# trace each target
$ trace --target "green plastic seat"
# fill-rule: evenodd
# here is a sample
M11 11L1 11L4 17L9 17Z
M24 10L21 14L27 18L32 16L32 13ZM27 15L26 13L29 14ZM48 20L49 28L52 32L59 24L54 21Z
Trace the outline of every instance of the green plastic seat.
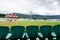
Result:
M25 30L23 29L25 29L24 26L12 26L11 31L12 35L12 39L21 39L23 34Z
M6 26L0 26L0 40L5 40L7 35L9 32L9 28Z
M27 26L26 31L30 39L32 39L35 38L33 39L37 38L38 34L38 26Z
M44 40L46 38L51 39L52 27L53 26L47 25L44 25L40 26L40 32L42 33Z
M59 36L60 36L60 25L56 25L53 27L53 31Z
M55 25L53 28L53 33L54 31L57 36L57 40L60 40L60 25Z

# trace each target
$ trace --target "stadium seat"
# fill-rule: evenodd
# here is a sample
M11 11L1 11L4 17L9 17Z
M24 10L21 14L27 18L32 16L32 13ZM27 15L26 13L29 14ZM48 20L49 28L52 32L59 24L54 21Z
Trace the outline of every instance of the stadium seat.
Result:
M49 40L47 39L51 40L52 40L51 34L52 32L52 26L48 25L44 25L40 26L40 32L42 33L43 37L43 38L41 39L46 40L44 39Z
M53 27L53 31L56 35L57 40L60 40L60 25L56 25Z
M0 40L6 40L6 36L9 32L9 28L6 26L0 26Z
M26 31L28 35L31 40L35 40L37 38L38 34L38 26L27 26Z
M22 39L22 36L25 30L23 29L25 29L24 26L12 26L11 29L12 36L11 40L14 39L12 40Z

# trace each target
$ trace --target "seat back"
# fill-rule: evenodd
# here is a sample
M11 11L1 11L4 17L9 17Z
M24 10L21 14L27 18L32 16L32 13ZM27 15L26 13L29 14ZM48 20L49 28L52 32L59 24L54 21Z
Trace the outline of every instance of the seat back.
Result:
M60 35L60 25L55 25L53 28L53 32L55 32L59 37Z
M22 38L22 36L24 32L24 26L12 26L11 31L12 35L12 39L18 39Z
M44 26L40 26L40 31L43 35L43 37L47 37L51 36L52 30L52 26L48 25L42 25Z
M6 39L7 34L9 33L9 28L6 26L0 26L0 39Z
M38 26L27 26L26 31L30 39L31 38L36 38L38 34Z

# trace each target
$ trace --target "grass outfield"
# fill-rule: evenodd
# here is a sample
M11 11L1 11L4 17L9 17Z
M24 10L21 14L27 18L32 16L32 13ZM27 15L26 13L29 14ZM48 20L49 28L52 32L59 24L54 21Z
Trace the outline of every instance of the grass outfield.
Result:
M42 21L40 22L0 22L0 26L8 26L10 28L12 26L19 25L22 26L20 25L27 27L25 26L31 25L35 25L39 26L44 25L55 25L60 24L60 22L46 22Z

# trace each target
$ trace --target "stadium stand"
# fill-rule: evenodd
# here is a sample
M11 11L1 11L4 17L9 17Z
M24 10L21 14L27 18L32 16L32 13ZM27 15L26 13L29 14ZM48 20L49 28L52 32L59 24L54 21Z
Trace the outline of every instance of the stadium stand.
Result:
M24 28L25 30L24 26L12 26L11 30L12 36L11 40L23 39L22 38L22 36L24 32Z
M37 38L38 34L38 26L27 26L26 31L30 39L31 40L35 40Z
M24 26L11 26L11 29L10 29L6 26L0 26L0 40L60 40L60 25L53 25L55 26L47 25L42 25L38 27L39 26L33 25L29 25L28 27L27 25L25 29Z
M42 33L43 37L42 39L45 40L49 40L47 39L52 40L52 35L51 37L52 30L52 26L48 25L44 25L40 26L40 32Z
M6 36L9 32L9 28L5 26L0 26L0 40L6 40Z

